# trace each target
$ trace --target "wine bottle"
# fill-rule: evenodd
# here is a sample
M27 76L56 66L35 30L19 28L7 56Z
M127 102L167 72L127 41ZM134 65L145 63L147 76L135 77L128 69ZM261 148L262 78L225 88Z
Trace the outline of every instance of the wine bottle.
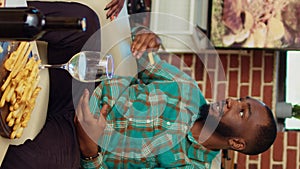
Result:
M8 41L12 40L19 41L31 41L36 40L42 37L47 31L52 30L59 30L66 31L70 30L85 31L86 27L86 18L68 17L45 16L41 11L34 7L18 7L16 8L0 8L0 41Z

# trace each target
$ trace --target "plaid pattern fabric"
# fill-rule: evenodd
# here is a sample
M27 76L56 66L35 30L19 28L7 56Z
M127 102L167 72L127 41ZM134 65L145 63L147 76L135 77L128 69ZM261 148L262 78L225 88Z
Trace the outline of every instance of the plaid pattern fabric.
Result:
M219 151L208 151L203 147L194 139L189 131L198 115L199 107L206 102L196 82L187 75L173 66L163 61L155 54L155 65L149 65L145 56L138 60L139 79L144 83L133 77L116 77L110 80L102 82L95 90L90 100L90 108L92 113L98 115L103 104L109 104L111 108L107 118L107 126L102 137L98 142L102 149L102 155L93 161L87 161L81 160L81 164L83 168L154 168L210 168L210 164L212 160Z

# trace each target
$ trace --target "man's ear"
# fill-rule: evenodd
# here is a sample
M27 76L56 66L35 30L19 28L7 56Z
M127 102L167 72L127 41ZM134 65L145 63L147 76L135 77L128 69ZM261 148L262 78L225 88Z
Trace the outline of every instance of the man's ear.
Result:
M230 138L228 141L229 145L231 149L240 151L245 149L246 147L246 143L244 139L242 138Z

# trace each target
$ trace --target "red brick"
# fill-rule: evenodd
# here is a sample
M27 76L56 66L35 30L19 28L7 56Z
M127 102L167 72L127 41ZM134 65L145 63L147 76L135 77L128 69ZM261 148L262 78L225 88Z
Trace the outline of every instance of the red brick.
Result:
M276 161L282 161L283 159L283 149L284 151L283 147L284 133L282 132L278 132L277 135L276 139L273 145L273 160Z
M228 53L217 52L220 58L221 57L227 57L228 55Z
M270 168L270 159L271 155L269 154L271 153L269 148L268 150L261 154L261 167L262 169L266 169Z
M215 83L214 79L215 75L214 77L214 72L210 71L208 71L206 82L206 88L205 97L209 98L213 98L213 93L215 89L214 88L214 83Z
M257 162L258 158L258 155L249 155L249 159L252 160L256 160Z
M215 69L216 67L216 61L218 58L218 56L214 54L209 54L207 57L207 68L210 69Z
M250 57L253 52L251 52L247 54L245 53L246 54L243 53L240 55L242 59L242 57Z
M161 59L166 61L167 63L169 60L170 54L168 53L159 53L159 55Z
M220 54L219 53L219 58L225 71L227 71L228 67L228 55L226 54L227 55L223 54L224 55Z
M203 93L203 88L202 84L198 83L198 86Z
M174 54L170 57L172 57L171 62L171 64L177 67L178 68L180 68L181 60L181 58L180 54L176 55Z
M238 72L236 71L230 71L229 74L229 80L228 78L229 84L229 97L237 97L238 80Z
M279 164L274 164L273 166L272 164L272 169L283 169L283 166Z
M226 73L224 70L225 69L220 68L222 69L218 69L218 81L223 81L227 82L228 81Z
M253 53L253 58L252 56L253 63L253 67L260 67L258 68L262 67L262 65L263 51L261 50L254 50Z
M192 75L192 71L190 70L185 69L185 70L182 71L184 72L188 75L193 78Z
M239 56L236 54L231 54L230 57L230 64L229 64L231 68L237 68L239 65Z
M251 96L260 96L261 94L261 89L260 91L262 83L261 82L261 71L257 70L259 71L253 71L252 79L253 79L251 92Z
M249 82L250 76L250 60L249 56L244 56L242 57L241 58L241 82Z
M249 164L249 169L257 169L258 168L257 164Z
M238 152L237 165L237 169L246 169L246 155L239 153Z
M249 92L249 86L241 86L240 89L240 97L245 97L250 95Z
M218 87L217 94L217 99L215 100L225 100L226 98L226 84L218 84L217 89Z
M297 133L299 132L294 132L290 131L292 132L287 132L288 134L288 146L297 146Z
M296 168L297 165L296 164L297 151L295 150L287 150L287 159L288 159L286 163L287 164L287 168L289 169L293 169Z
M192 54L184 54L184 62L185 66L190 67L191 67L193 63L193 58L196 57Z
M274 50L264 50L265 54L272 55L274 55Z
M198 81L203 81L204 75L204 69L205 71L204 67L204 63L203 65L204 61L204 56L202 55L197 55L196 59L195 70L195 79Z
M227 81L226 76L227 70L227 68L228 70L227 65L228 60L227 62L227 56L222 55L219 57L219 61L218 59L217 63L219 67L218 72L218 81Z
M253 52L253 50L243 50L243 53L247 52L245 53L249 54L252 54Z
M267 82L268 83L273 81L274 64L274 56L265 56L264 59L265 57L264 73L264 82Z
M264 86L263 89L263 102L268 106L271 108L272 108L272 100L273 90L273 86Z

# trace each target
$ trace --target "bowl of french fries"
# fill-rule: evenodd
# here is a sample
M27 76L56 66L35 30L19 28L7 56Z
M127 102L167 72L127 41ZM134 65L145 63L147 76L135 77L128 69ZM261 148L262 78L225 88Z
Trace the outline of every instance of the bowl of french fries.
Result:
M36 103L36 100L42 88L39 85L40 78L39 71L39 66L41 62L39 58L32 55L32 51L33 45L29 42L20 42L14 45L17 48L11 52L7 54L7 58L5 58L1 66L3 70L1 74L1 90L0 109L2 116L2 130L7 130L1 133L1 137L6 137L11 139L20 138L22 135L24 130L28 125L31 115Z

